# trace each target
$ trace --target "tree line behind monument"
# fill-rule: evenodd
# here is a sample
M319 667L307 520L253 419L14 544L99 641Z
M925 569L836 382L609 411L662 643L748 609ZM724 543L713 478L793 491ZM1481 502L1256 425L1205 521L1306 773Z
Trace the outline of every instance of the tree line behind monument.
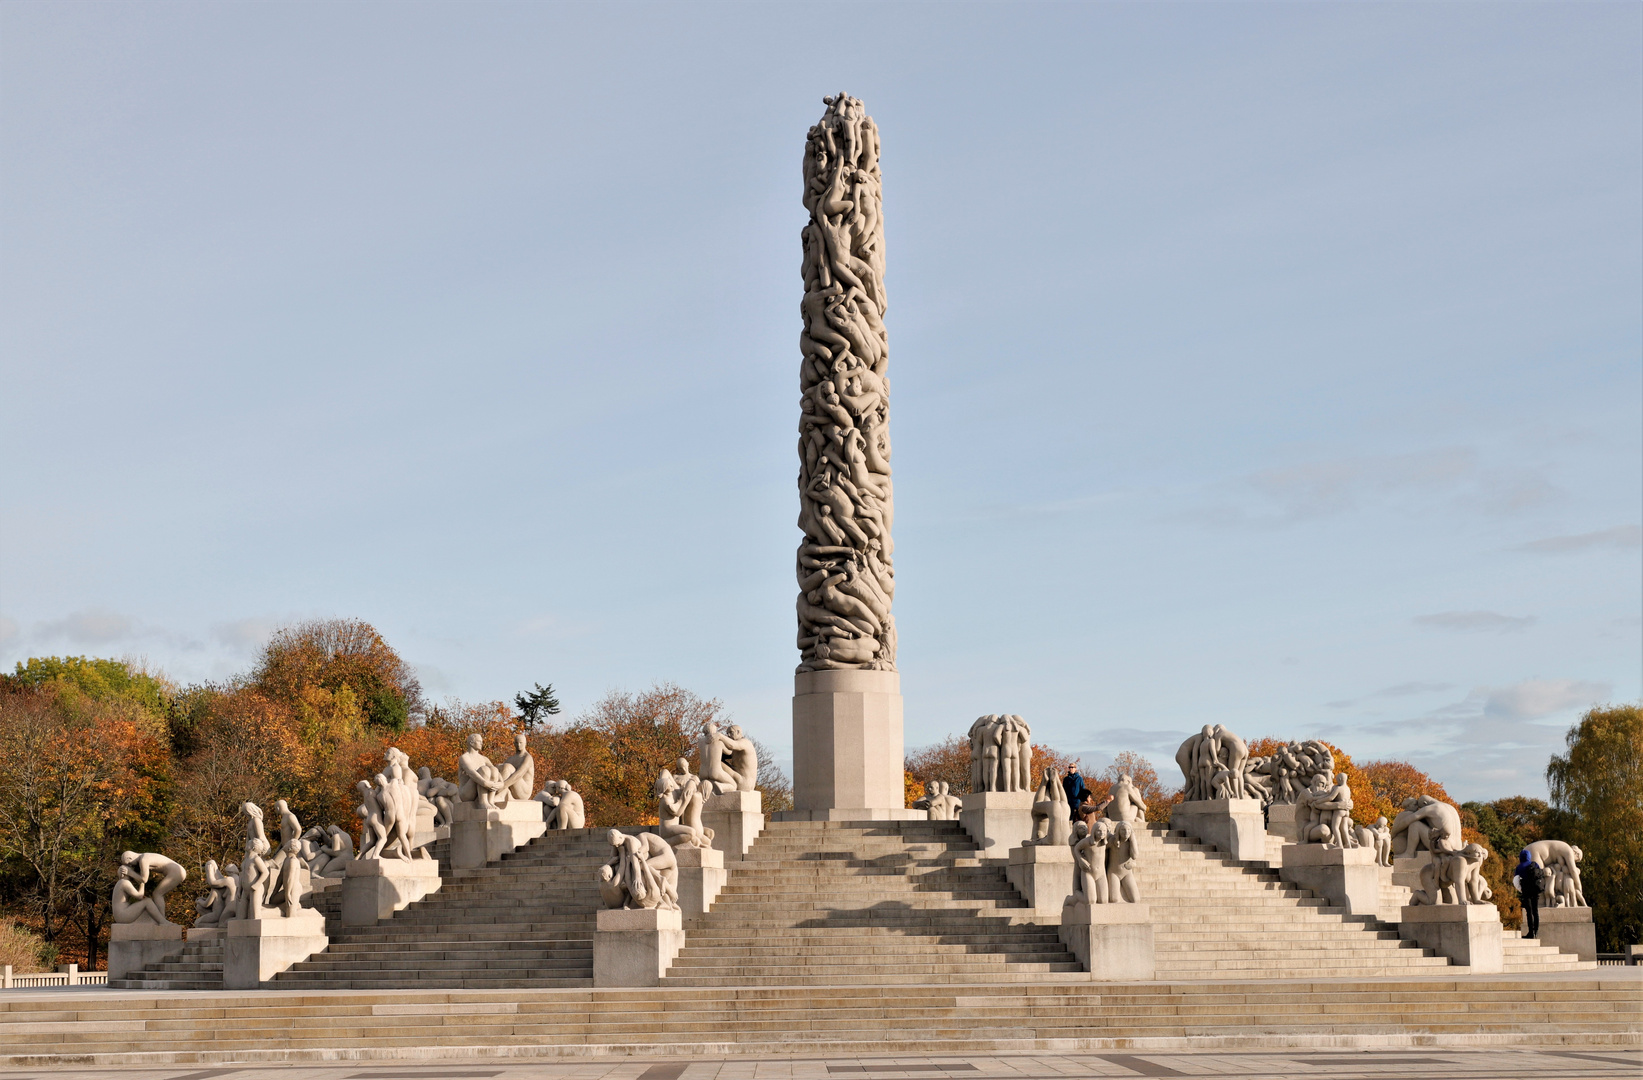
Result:
M223 682L183 686L129 661L75 657L32 658L0 679L0 959L20 971L71 962L96 970L108 936L110 893L121 851L165 850L189 867L232 858L241 841L240 805L285 799L302 821L356 828L354 783L375 771L389 744L440 776L452 776L469 733L498 748L525 732L539 776L568 780L583 797L589 826L655 825L657 772L690 755L703 723L724 717L721 703L667 683L639 692L614 691L577 716L561 722L551 685L523 692L511 703L427 703L413 672L373 627L357 620L322 620L285 628L273 634L249 672ZM1569 839L1587 852L1582 868L1602 950L1613 951L1643 935L1643 810L1639 803L1643 715L1636 706L1592 710L1571 732L1569 754L1554 759L1549 774L1558 809L1526 796L1459 805L1467 839L1490 849L1484 871L1507 926L1516 925L1519 903L1506 878L1519 848L1547 834ZM1368 824L1422 793L1453 803L1440 783L1403 761L1354 762L1339 747L1331 747L1353 790L1353 819ZM909 753L904 773L909 807L928 781L943 781L959 798L970 791L969 741L959 734ZM1099 801L1122 774L1130 776L1147 804L1149 820L1166 821L1179 796L1142 755L1126 750L1085 782ZM759 787L767 813L792 807L792 784L760 745ZM1048 745L1032 745L1032 776L1064 771L1075 759ZM174 894L180 910L189 910L202 884L191 877ZM1250 754L1268 753L1281 739L1251 742Z

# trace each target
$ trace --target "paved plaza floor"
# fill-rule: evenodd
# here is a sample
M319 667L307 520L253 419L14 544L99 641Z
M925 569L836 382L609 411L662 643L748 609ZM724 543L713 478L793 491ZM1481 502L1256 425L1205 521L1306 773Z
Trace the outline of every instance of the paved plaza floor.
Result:
M527 1080L1062 1080L1073 1077L1123 1078L1138 1077L1225 1078L1287 1080L1438 1080L1566 1080L1643 1077L1643 1049L1626 1047L1574 1049L1514 1047L1471 1050L1318 1050L1221 1052L1091 1053L1014 1055L880 1056L857 1058L774 1057L694 1058L689 1060L617 1059L525 1063L433 1062L303 1065L224 1065L205 1067L104 1066L91 1069L70 1067L0 1070L2 1080L103 1080Z

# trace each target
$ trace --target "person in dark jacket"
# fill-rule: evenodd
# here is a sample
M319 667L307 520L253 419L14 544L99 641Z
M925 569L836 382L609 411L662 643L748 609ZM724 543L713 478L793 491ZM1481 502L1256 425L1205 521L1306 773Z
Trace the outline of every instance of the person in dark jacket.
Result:
M1078 819L1078 809L1085 800L1088 790L1076 764L1069 764L1062 782L1071 809L1070 814L1071 818Z
M1542 888L1544 870L1531 860L1528 848L1520 851L1520 861L1514 870L1515 880L1519 893L1525 916L1525 938L1532 939L1538 936L1538 904Z

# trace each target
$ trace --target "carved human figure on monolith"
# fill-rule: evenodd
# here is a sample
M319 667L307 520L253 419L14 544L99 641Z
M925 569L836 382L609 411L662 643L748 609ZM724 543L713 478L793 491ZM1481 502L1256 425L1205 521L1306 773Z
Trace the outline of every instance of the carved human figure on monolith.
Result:
M1583 856L1581 848L1560 840L1541 840L1530 843L1526 849L1531 861L1549 871L1552 877L1547 891L1550 902L1547 906L1588 906L1585 899L1578 865Z
M420 796L435 808L435 827L450 826L453 816L453 803L458 793L458 786L432 774L431 768L424 766L418 770L417 788Z
M731 724L724 732L723 743L726 767L735 780L735 789L741 791L754 791L757 786L759 766L756 746L751 738L746 736L739 725Z
M1392 848L1395 855L1407 857L1418 854L1420 850L1451 851L1460 849L1462 831L1459 813L1456 808L1431 796L1423 795L1404 800L1403 809L1395 818L1391 826ZM1442 842L1435 838L1440 829L1444 836Z
M483 740L479 732L467 736L465 752L458 758L458 801L477 805L489 809L504 805L508 800L507 784L511 777L511 770L499 768L482 752Z
M120 855L119 862L122 873L138 890L138 895L148 903L157 914L159 924L168 921L166 913L166 896L187 879L186 870L179 864L162 854L125 851ZM140 911L147 909L140 903L134 906ZM149 886L150 879L157 876L159 880ZM120 892L117 881L116 892ZM116 917L115 922L123 921Z
M1135 834L1136 827L1127 821L1120 821L1113 826L1107 848L1107 867L1109 902L1138 903L1140 898L1139 882L1136 873L1138 858L1138 846Z
M585 821L584 803L580 794L574 791L568 780L548 781L543 791L535 796L536 801L542 802L546 808L544 814L548 829L579 829L584 827Z
M674 847L710 848L714 832L701 824L701 813L703 800L700 782L693 775L682 784L670 770L662 769L654 786L658 810L658 833Z
M1109 902L1109 879L1107 869L1107 850L1111 834L1111 826L1105 820L1097 818L1090 823L1079 822L1073 828L1072 847L1074 862L1074 888L1066 903L1103 904Z
M534 758L528 748L528 737L523 731L515 734L515 753L507 758L502 765L502 771L507 777L505 785L509 800L529 800L533 797L534 785Z
M699 778L711 795L738 790L738 779L726 760L729 756L726 734L715 721L710 720L704 725L697 742Z
M1109 801L1106 806L1105 815L1108 820L1119 823L1144 821L1148 808L1131 775L1122 773L1109 794Z
M842 94L824 99L826 114L809 132L804 162L804 204L811 218L802 232L803 264L799 446L800 529L804 532L797 559L799 672L851 667L895 671L896 631L891 608L894 592L887 338L885 330L884 256L877 129L860 100Z

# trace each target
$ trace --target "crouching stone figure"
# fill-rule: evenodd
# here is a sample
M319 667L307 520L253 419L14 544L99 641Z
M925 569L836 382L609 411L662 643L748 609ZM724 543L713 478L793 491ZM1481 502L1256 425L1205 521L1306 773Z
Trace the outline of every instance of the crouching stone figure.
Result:
M598 869L598 880L601 896L607 908L678 910L678 865L672 846L662 837L653 833L629 835L611 829L606 836L615 852L611 861Z

